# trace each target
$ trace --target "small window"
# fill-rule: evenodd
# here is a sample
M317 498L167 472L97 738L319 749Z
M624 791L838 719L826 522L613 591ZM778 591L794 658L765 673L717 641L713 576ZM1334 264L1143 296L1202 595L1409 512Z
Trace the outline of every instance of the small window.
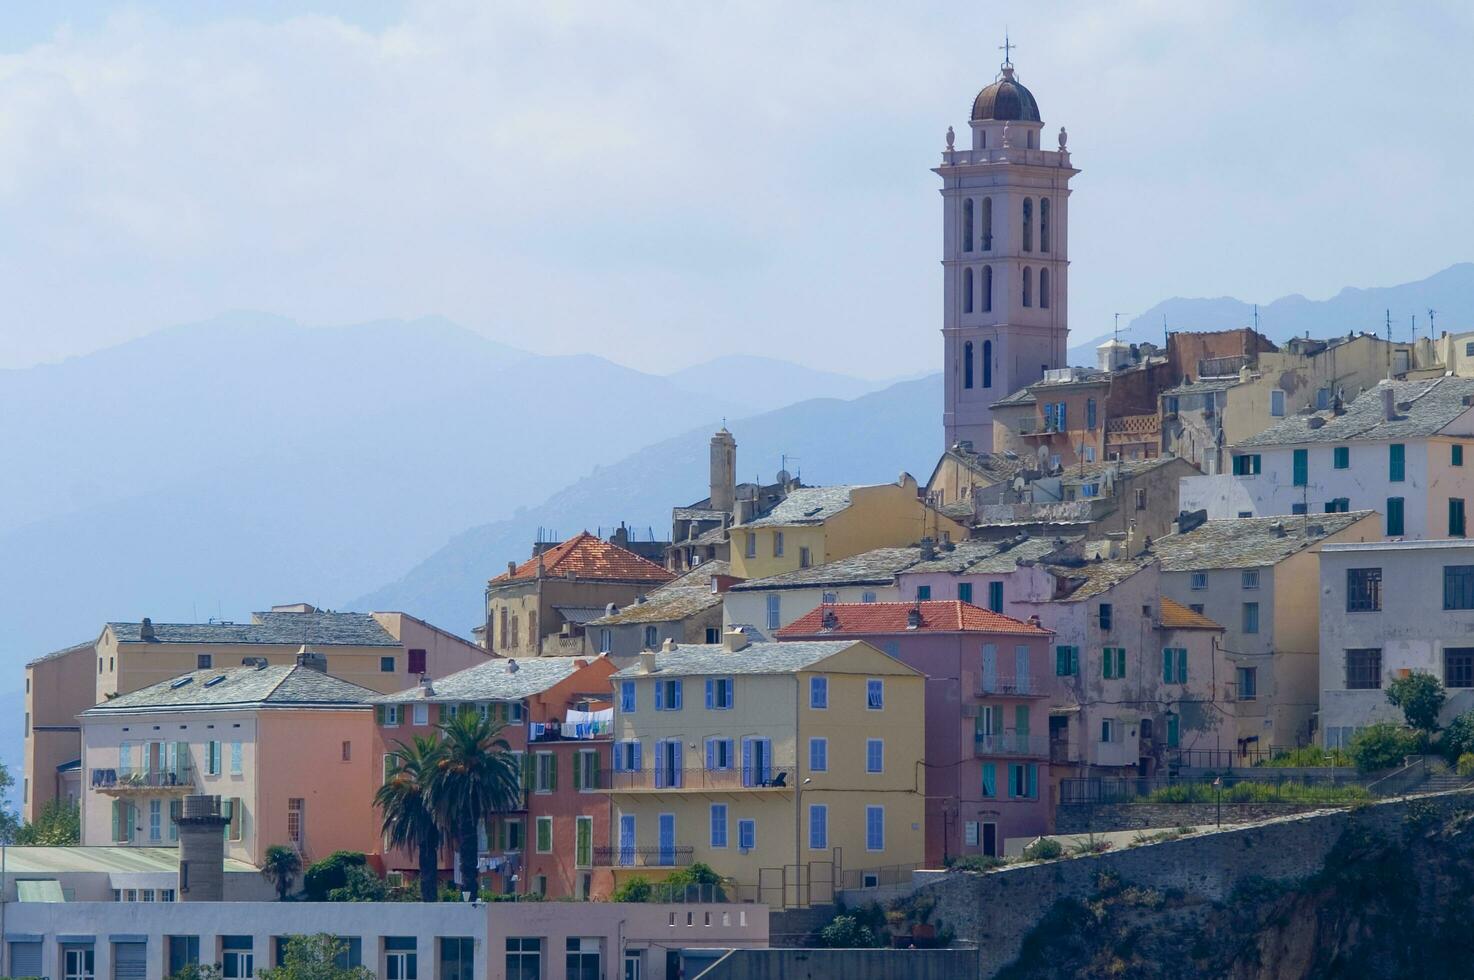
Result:
M775 531L773 538L773 557L782 557L784 554L784 534L780 531Z
M679 678L657 681L654 687L655 695L654 709L658 711L682 711L683 693L683 682Z
M884 743L882 739L867 739L866 746L866 773L875 774L882 773L884 768Z
M1259 589L1259 571L1257 570L1249 570L1241 572L1241 585L1244 590L1255 590Z
M748 558L756 558L757 536L754 532L746 532L745 537L744 556Z
M1347 569L1347 595L1346 608L1348 612L1365 612L1380 611L1382 607L1382 570L1378 568Z
M1474 565L1444 566L1443 595L1443 609L1448 610L1465 610L1474 609Z
M428 724L428 705L421 703L413 705L413 724L422 726Z
M212 669L213 663L212 655L207 653L197 654L197 669L201 670Z
M918 585L916 597L918 601L929 601L931 598L931 585Z
M1405 444L1390 444L1389 449L1389 482L1403 482L1405 478L1406 463Z
M882 679L870 678L867 682L867 701L866 706L868 710L880 710L884 708L884 683Z
M1003 582L1000 581L988 582L988 607L990 611L997 613L1002 614L1004 610L1004 589Z
M1252 701L1257 699L1257 667L1239 667L1236 672L1237 678L1237 700L1244 701Z
M739 819L738 824L738 844L739 850L744 852L753 850L756 845L755 819Z
M959 582L957 586L957 597L959 601L966 603L971 604L973 599L973 584L970 582Z
M1465 503L1464 498L1449 498L1448 536L1453 537L1462 537L1466 536Z
M1261 471L1261 458L1259 454L1244 454L1233 456L1233 475L1240 476L1258 475Z
M1242 631L1246 634L1258 634L1260 622L1258 602L1244 602L1242 608Z
M1333 469L1349 469L1349 447L1341 446L1333 449Z
M827 806L823 804L811 804L809 808L809 849L814 850L826 850L828 846L827 827Z
M421 675L427 672L426 659L426 651L423 649L411 649L407 651L407 672L414 675Z
M729 710L733 708L734 702L734 679L730 677L707 678L705 686L706 708L713 710Z
M1271 391L1270 412L1272 417L1283 417L1285 414L1285 393L1283 390L1275 389Z
M386 673L393 673L395 670L395 657L391 656L385 656L380 658L380 671Z
M1451 466L1462 467L1464 460L1463 446L1460 444L1453 444L1451 447Z
M599 631L599 653L607 653L611 652L612 646L612 630L609 628L601 628Z
M1400 497L1387 498L1385 514L1386 535L1390 537L1400 536L1405 533L1404 498Z
M1206 572L1192 572L1190 580L1190 588L1195 591L1207 590L1208 585L1208 577Z
M1163 682L1170 684L1186 684L1188 680L1188 651L1184 648L1163 648Z
M1308 486L1308 449L1294 449L1292 456L1292 482L1294 486Z
M774 630L781 628L781 600L778 594L770 594L766 597L767 629Z
M1444 684L1446 688L1474 688L1474 648L1446 648L1444 652Z
M1292 515L1305 515L1307 512L1307 505L1303 502L1296 502L1291 505ZM1246 514L1242 514L1239 516L1251 516Z
M875 603L877 600L876 593L872 591L866 591L862 593L861 602L869 604Z
M1188 605L1191 611L1200 615L1203 615L1205 611L1205 605L1200 603L1196 603Z
M1062 645L1056 647L1056 676L1074 676L1079 672L1078 660L1078 647Z
M1101 721L1101 742L1107 744L1113 743L1119 741L1119 727L1116 719L1112 718L1103 718Z
M1350 690L1373 690L1381 688L1381 649L1347 649L1346 654L1346 688Z
M625 713L632 713L636 711L636 688L635 681L620 681L620 712Z
M1100 603L1098 609L1098 618L1099 630L1109 632L1112 627L1112 605L1109 603Z
M815 709L828 709L828 688L827 677L810 677L810 708Z
M838 602L838 597L836 592L827 591L822 593L821 598L821 604L834 604Z
M809 741L809 768L811 772L827 772L827 738L819 737L811 737Z
M800 546L800 568L806 568L811 567L812 563L811 549L807 546Z
M651 625L645 627L643 633L643 644L646 650L653 650L659 645L658 627Z
M1125 648L1103 647L1102 652L1102 679L1124 679L1126 674L1126 652Z

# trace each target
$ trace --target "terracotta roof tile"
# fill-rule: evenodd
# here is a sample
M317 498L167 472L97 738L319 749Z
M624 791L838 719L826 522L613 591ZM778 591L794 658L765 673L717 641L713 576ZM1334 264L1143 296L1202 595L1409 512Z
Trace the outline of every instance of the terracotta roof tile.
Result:
M779 638L826 635L930 632L934 633L971 632L1049 636L1053 631L957 600L940 600L902 603L836 603L821 605L774 634ZM914 629L908 626L910 612L917 609L921 612L920 626ZM833 618L826 627L825 620L830 614Z
M1199 629L1223 631L1225 627L1203 615L1165 596L1161 596L1159 604L1160 621L1163 628L1172 629Z
M676 577L664 567L584 531L553 548L524 562L513 571L493 578L492 583L535 577L540 559L546 576L565 576L571 574L574 578L663 583Z

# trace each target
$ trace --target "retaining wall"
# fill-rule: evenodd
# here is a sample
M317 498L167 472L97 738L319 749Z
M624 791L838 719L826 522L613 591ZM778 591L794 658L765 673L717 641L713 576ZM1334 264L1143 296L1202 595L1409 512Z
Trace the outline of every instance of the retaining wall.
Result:
M1062 834L1172 828L1180 826L1211 827L1219 823L1219 811L1215 803L1195 803L1191 804L1063 804L1057 807L1055 833ZM1276 804L1226 803L1222 805L1221 822L1226 825L1255 822L1302 813L1324 810L1323 806Z

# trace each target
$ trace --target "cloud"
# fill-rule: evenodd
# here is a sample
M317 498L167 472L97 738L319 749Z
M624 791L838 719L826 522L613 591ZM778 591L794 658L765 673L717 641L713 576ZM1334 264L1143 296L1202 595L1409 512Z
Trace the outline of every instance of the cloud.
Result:
M135 7L0 57L0 288L14 317L0 327L0 366L65 355L228 308L264 308L320 323L437 312L537 350L591 350L641 367L670 368L728 351L759 352L877 376L922 368L939 360L936 163L942 133L995 71L1001 16L989 9L868 4L485 3L409 4L401 15L363 26L335 15L200 19ZM1040 99L1048 124L1067 123L1081 174L1072 201L1072 322L1078 338L1096 333L1108 310L1141 308L1171 293L1238 293L1252 299L1415 277L1469 255L1466 184L1453 169L1469 148L1456 96L1469 82L1452 38L1468 35L1468 15L1455 5L1407 15L1370 5L1321 10L1140 3L1108 8L1044 5L1010 17L1022 75Z

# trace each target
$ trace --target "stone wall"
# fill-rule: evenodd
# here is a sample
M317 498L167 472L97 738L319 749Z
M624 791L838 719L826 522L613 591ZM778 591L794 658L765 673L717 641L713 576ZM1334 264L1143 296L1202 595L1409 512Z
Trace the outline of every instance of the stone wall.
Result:
M1055 833L1060 834L1102 833L1112 831L1175 828L1180 826L1211 827L1219 823L1219 811L1215 803L1194 804L1063 804L1057 807ZM1224 825L1249 823L1323 809L1313 805L1235 803L1226 803L1222 806L1221 821Z
M1257 877L1283 882L1298 881L1320 870L1330 849L1354 821L1388 837L1399 835L1409 805L1467 809L1474 804L1474 791L1461 791L1383 802L1351 810L1317 811L1086 857L1004 868L988 873L956 873L916 891L938 899L932 920L954 926L959 940L979 945L979 977L991 977L1017 957L1024 937L1060 898L1086 898L1095 892L1097 875L1108 871L1123 882L1164 891L1175 889L1206 901L1223 901L1244 880Z
M862 949L740 949L732 951L698 976L703 980L820 980L824 978L861 978L865 980L950 980L977 974L979 950L964 948L922 950Z

